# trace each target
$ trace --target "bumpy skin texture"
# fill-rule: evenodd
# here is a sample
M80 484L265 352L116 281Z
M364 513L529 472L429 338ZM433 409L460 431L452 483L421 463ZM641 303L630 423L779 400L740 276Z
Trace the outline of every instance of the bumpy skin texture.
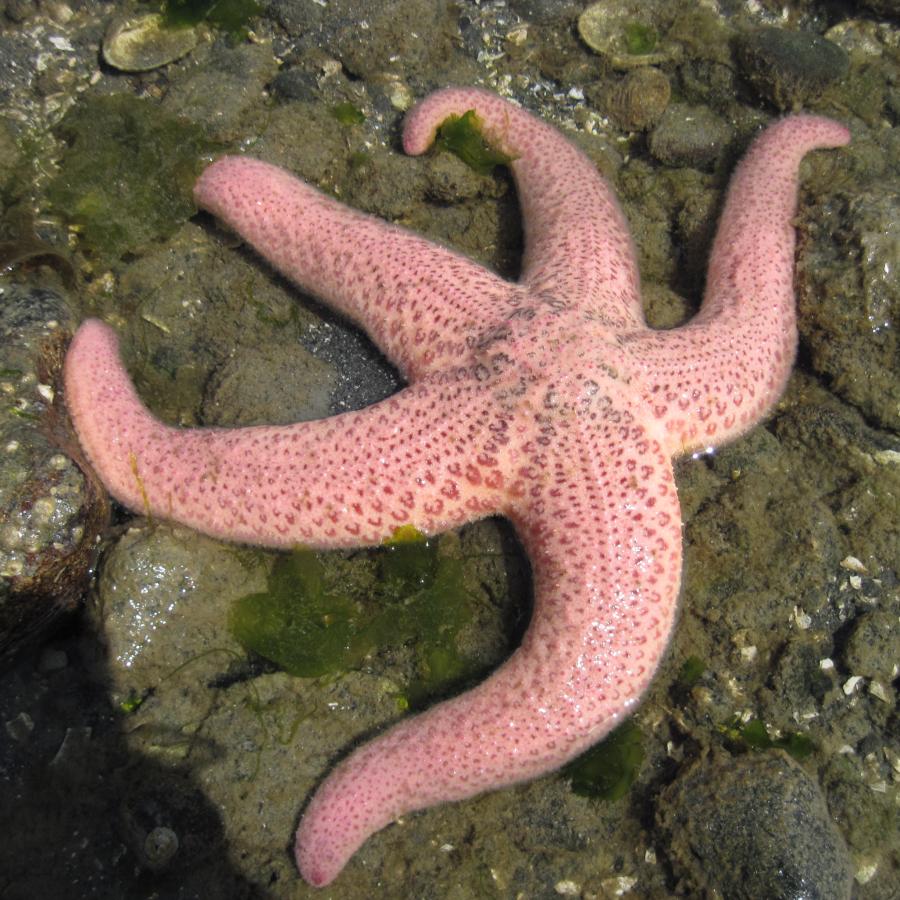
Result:
M426 151L445 117L475 109L491 142L511 155L527 233L521 281L508 283L463 256L342 205L272 166L247 158L225 157L208 168L195 186L196 202L232 226L279 270L362 326L407 377L409 387L368 409L294 426L183 430L166 426L145 411L120 361L113 331L98 321L86 321L73 340L65 370L68 404L83 447L112 495L134 510L176 520L215 536L269 546L345 547L379 543L404 523L432 534L496 512L511 519L532 561L535 596L533 620L519 650L479 687L400 723L353 753L332 772L313 797L297 830L296 857L302 876L314 886L330 883L364 839L403 813L508 785L553 770L602 737L635 708L664 651L676 608L681 562L681 520L671 465L672 456L723 442L752 426L777 399L790 372L796 340L792 283L798 166L806 151L848 143L848 130L824 118L796 115L773 124L754 144L734 176L714 248L703 307L690 324L669 332L651 332L643 321L634 249L616 199L591 162L552 128L495 95L476 89L447 89L429 97L408 115L403 144L410 155Z

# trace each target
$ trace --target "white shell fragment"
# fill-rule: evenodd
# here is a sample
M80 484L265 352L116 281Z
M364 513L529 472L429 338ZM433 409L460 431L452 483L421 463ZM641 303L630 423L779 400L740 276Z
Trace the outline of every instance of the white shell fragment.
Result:
M131 72L149 71L174 61L188 54L199 42L199 32L193 28L164 28L162 15L158 13L116 16L111 22L103 39L102 54L105 62L120 71Z
M625 0L613 3L605 0L587 7L578 19L578 32L584 42L593 50L604 57L617 69L625 70L640 66L660 64L672 57L674 48L667 45L662 35L657 35L655 46L647 52L637 53L629 51L628 35L630 30L646 28L649 33L654 31L652 19L653 5L639 0Z

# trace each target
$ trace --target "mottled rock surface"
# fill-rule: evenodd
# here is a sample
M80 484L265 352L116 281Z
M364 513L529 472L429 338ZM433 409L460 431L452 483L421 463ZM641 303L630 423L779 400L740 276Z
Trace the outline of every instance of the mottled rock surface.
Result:
M657 813L669 838L668 852L676 867L691 884L691 892L706 894L714 892L736 900L811 898L818 900L849 900L853 874L850 856L843 838L832 821L823 796L814 780L787 756L779 753L753 753L739 757L706 759L689 768L667 790Z

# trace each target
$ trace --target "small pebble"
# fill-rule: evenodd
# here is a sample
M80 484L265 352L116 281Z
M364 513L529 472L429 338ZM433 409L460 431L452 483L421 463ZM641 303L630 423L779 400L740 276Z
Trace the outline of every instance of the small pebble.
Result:
M53 648L45 648L41 654L38 664L38 671L42 673L48 673L61 670L67 667L68 663L68 657L64 650Z
M26 740L30 736L34 729L34 720L24 711L19 713L15 718L5 721L5 729L10 738L20 743Z
M168 827L159 826L152 829L145 839L143 848L145 859L152 868L161 868L168 864L179 850L179 841L176 833Z

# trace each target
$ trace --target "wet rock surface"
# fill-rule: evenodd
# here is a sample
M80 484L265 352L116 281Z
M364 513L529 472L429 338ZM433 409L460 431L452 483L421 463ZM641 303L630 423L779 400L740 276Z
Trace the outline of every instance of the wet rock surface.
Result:
M849 864L858 900L893 900L898 868L896 670L900 518L895 276L898 84L896 24L802 3L788 25L766 9L731 3L723 13L692 4L602 4L632 28L631 67L616 68L577 36L584 2L318 3L271 0L243 38L227 39L215 30L186 57L145 75L117 75L97 63L101 37L124 3L7 3L1 39L2 240L32 235L74 255L78 316L100 315L117 327L139 390L157 414L172 424L244 424L309 418L365 406L403 385L365 338L289 285L188 204L166 227L122 256L92 252L77 218L47 202L44 190L63 154L58 123L68 110L112 93L140 99L143 110L185 120L218 143L202 153L246 152L287 167L343 201L440 240L515 278L523 238L514 190L507 174L476 175L444 155L408 160L398 147L402 112L414 99L443 84L484 84L514 98L571 135L613 182L634 231L652 322L662 328L681 322L698 305L715 217L736 158L773 110L795 104L849 122L855 142L839 154L814 154L804 163L797 279L802 350L786 396L767 424L713 455L678 463L678 485L685 517L686 573L680 615L667 660L636 715L646 758L626 799L611 804L579 797L562 775L407 818L371 839L328 893L332 898L518 896L669 897L722 876L720 862L689 862L685 844L651 827L666 787L694 810L735 783L728 766L695 763L725 751L742 761L742 793L766 786L770 810L792 797L825 844L835 821L852 857L835 850L821 891L844 888ZM358 669L329 679L295 678L247 653L227 629L232 599L263 584L275 555L229 546L116 510L98 581L64 632L24 653L0 681L0 833L0 865L9 897L137 896L266 898L319 896L297 880L288 848L297 817L315 784L353 744L404 714L397 702L417 664L412 646L378 648ZM458 537L479 606L459 639L490 668L509 652L528 615L522 556L492 521ZM767 70L768 50L740 59L740 39L772 25L793 35L796 25L816 53L826 37L849 57L846 75L819 75L819 60L797 53ZM762 721L770 740L810 739L804 771L756 768L741 728ZM670 86L676 104L628 88L647 77ZM333 108L348 101L363 121L340 123ZM738 802L747 841L765 837ZM33 460L48 459L44 445L29 445ZM17 483L5 469L0 496ZM109 145L95 121L92 140ZM48 846L61 864L46 866Z
M823 796L816 783L799 765L780 753L765 753L703 760L678 777L661 798L658 815L668 838L668 851L676 867L689 882L691 893L706 894L714 892L738 900L766 897L776 900L805 897L821 900L850 900L853 871L847 845L832 821Z
M311 354L303 355L301 347L286 347L281 354L276 349L247 347L230 358L212 374L204 397L202 416L204 423L218 426L280 424L322 418L331 413L330 398L334 391L336 378L333 369Z
M265 88L277 73L277 66L270 43L232 46L220 41L211 46L205 46L194 55L200 64L184 77L175 81L166 92L162 107L176 115L189 117L191 121L202 125L206 136L222 144L229 141L239 140L241 135L258 130L265 121Z
M197 542L188 530L162 524L128 529L105 554L98 579L96 603L91 606L110 661L110 671L114 679L113 699L121 704L130 696L138 697L161 683L169 673L196 659L193 673L200 684L208 676L203 658L209 650L237 655L240 648L229 635L222 611L229 599L262 589L260 562L246 551L208 539ZM221 666L219 660L210 660L214 672Z

